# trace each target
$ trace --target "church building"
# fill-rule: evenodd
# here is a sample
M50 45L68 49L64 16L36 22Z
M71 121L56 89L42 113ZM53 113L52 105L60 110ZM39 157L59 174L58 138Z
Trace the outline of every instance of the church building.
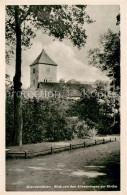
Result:
M36 59L30 66L30 87L32 87L37 88L40 82L41 83L56 83L57 81L57 65L46 53L44 49L43 49L39 56Z
M66 82L66 83L57 82L57 65L46 53L43 49L39 56L36 59L30 66L30 90L31 88L35 90L37 89L42 90L40 91L46 92L46 94L44 93L44 99L45 98L47 98L47 94L48 94L48 97L52 97L50 96L53 95L63 97L69 99L76 100L82 97L83 95L83 91L93 91L93 89L92 85L88 84L74 83L70 83ZM43 98L43 95L42 96ZM45 96L46 95L46 97Z

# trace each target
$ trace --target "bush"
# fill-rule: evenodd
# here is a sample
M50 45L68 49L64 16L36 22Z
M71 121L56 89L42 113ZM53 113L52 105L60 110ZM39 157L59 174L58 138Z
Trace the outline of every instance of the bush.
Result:
M13 137L14 123L14 109L13 98L7 95L6 102L6 146L11 146L12 144Z
M117 133L118 135L120 132L120 118L119 114L115 114L115 123L114 120L114 113L112 113L112 106L115 106L113 105L107 104L106 101L102 104L99 102L97 97L92 97L89 95L76 102L71 106L70 107L67 112L68 116L71 116L72 114L79 117L79 120L84 120L88 127L86 133L90 130L88 129L93 129L97 130L97 133L102 135L111 134ZM83 135L83 127L82 125L79 129L79 136L82 137Z
M48 100L38 100L34 98L32 99L23 99L23 105L22 109L23 113L23 144L38 143L44 141L58 141L69 140L73 138L73 132L71 128L69 127L66 119L64 110L60 109L60 101L56 101L52 99ZM7 146L12 145L12 139L14 127L14 117L13 119L14 111L13 98L7 98L6 101L6 142Z
M70 140L75 137L80 138L87 136L92 135L93 130L95 135L96 130L98 134L107 135L105 134L120 133L120 117L118 112L115 117L115 124L114 121L114 116L109 114L111 109L107 104L100 105L96 97L87 97L77 101L67 101L63 99L54 99L52 98L47 100L37 99L35 98L31 99L27 99L23 98L23 104L22 108L23 114L23 144L38 143L44 141L57 141ZM6 145L8 146L12 145L13 132L14 128L14 112L13 97L7 95L6 98Z

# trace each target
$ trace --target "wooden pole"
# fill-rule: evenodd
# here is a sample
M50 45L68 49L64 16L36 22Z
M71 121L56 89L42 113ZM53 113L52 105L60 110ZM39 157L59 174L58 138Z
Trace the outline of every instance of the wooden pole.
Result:
M53 147L51 147L51 154L53 154Z
M24 153L25 151L25 158L27 158L27 151L25 149Z

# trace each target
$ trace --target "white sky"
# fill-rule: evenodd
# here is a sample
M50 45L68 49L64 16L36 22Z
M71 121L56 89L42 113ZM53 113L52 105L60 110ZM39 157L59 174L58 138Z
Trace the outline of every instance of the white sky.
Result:
M46 35L42 35L40 31L37 32L37 35L35 39L32 40L33 44L30 49L25 51L23 49L22 58L22 79L23 87L25 88L30 86L30 69L29 65L33 62L40 53L43 48L44 48L46 52L52 59L54 61L58 64L58 69L57 78L58 82L60 78L64 78L66 81L71 79L75 79L80 81L84 81L93 82L97 80L107 80L107 78L104 73L101 72L101 71L94 67L88 65L87 53L89 50L99 46L98 43L99 35L105 33L109 29L113 30L114 32L118 32L120 26L116 26L116 17L119 12L119 6L106 5L100 6L90 5L92 6L87 6L87 12L92 19L96 21L96 22L86 25L86 33L88 37L87 40L85 47L80 50L73 46L69 40L65 40L61 42L57 41L53 41L54 38ZM12 59L11 65L7 66L6 71L7 69L7 73L11 76L11 81L14 75L15 63L15 59Z

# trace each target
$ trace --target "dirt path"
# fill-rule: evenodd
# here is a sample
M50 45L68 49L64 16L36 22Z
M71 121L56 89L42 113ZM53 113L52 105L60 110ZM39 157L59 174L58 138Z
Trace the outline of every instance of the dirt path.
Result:
M59 191L57 190L64 191L70 191L103 190L119 190L119 156L120 150L119 141L115 141L117 142L113 142L101 145L94 146L84 149L80 149L64 152L57 154L29 159L11 159L7 160L6 171L6 190L9 191Z

